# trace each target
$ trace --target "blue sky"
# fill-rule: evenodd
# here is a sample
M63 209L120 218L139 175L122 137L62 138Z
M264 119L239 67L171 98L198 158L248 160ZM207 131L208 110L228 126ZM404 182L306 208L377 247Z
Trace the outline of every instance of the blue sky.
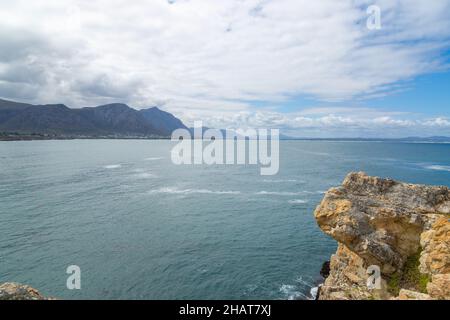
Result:
M284 103L279 106L279 111L287 113L319 105L324 106L336 107L343 106L365 106L382 110L396 111L431 116L450 116L450 71L443 71L419 77L407 82L407 85L402 92L394 93L382 97L364 100L352 100L340 102L331 102L319 101L312 98L295 97ZM265 107L271 103L256 102L253 105Z
M366 103L370 106L414 113L420 113L431 116L450 116L450 71L435 73L430 75L420 76L410 82L409 87L404 92L387 96L382 98L370 100Z
M207 127L230 128L280 128L284 134L316 137L331 136L395 137L413 135L450 135L449 89L450 85L450 0L320 0L316 1L304 0L137 0L132 2L124 0L90 2L81 0L0 1L0 98L35 103L62 103L75 108L118 102L126 103L138 109L155 105L178 116L189 126L201 119ZM380 10L380 28L368 28L368 23L372 17L366 9L375 4Z

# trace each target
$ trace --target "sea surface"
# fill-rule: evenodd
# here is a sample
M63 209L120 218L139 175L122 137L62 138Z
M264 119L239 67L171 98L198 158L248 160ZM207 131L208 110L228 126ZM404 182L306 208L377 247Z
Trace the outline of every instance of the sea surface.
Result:
M450 185L450 145L369 142L282 141L280 147L280 172L277 176L261 177L258 166L232 165L210 166L176 166L170 161L171 141L118 140L75 140L60 141L0 142L0 282L13 281L32 285L46 295L67 299L306 299L311 297L310 290L321 280L319 273L322 264L336 249L336 243L320 231L315 222L313 212L328 188L339 185L349 171L364 171L371 175L389 177L413 183ZM74 264L81 268L81 290L68 290L66 268Z

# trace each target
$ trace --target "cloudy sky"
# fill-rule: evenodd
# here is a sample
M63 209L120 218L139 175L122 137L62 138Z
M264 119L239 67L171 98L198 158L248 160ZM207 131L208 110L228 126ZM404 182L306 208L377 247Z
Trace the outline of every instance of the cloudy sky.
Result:
M138 109L156 105L178 116L190 126L197 119L212 127L276 127L293 136L343 136L388 137L418 135L450 135L450 0L314 0L95 0L14 0L0 0L0 98L35 103L62 103L75 108L122 101ZM381 29L367 28L367 8L375 3L381 10Z

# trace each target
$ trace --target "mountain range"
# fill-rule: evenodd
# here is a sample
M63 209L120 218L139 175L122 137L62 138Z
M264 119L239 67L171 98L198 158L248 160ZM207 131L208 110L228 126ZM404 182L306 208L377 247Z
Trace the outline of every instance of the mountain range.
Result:
M63 104L41 105L34 105L4 100L0 99L0 130L3 134L24 135L39 135L55 137L159 137L169 137L174 130L181 128L187 128L180 120L171 114L154 107L140 110L136 110L125 104L117 103L104 105L96 107L89 107L77 109L72 109Z
M169 138L175 129L188 129L193 137L198 138L192 128L187 128L179 118L156 107L139 110L134 109L125 104L119 103L108 104L96 107L88 107L77 109L72 109L63 104L57 104L35 105L5 100L0 99L0 140L64 139L81 138ZM387 138L324 138L290 137L280 133L280 140L347 141L380 141L432 143L450 143L450 137L441 136L427 137ZM209 128L203 127L202 132ZM221 130L224 136L226 131Z

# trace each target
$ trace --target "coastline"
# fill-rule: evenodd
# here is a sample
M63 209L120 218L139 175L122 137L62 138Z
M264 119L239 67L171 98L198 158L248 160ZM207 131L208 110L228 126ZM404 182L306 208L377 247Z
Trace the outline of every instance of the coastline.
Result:
M164 137L162 136L153 137L129 136L64 136L40 135L39 134L33 135L12 135L0 134L0 142L25 141L45 141L62 140L60 141L71 140L170 140L172 137Z
M171 140L171 136L138 136L118 135L96 136L72 135L60 135L38 134L13 134L0 132L0 142L25 141L41 141L64 140ZM381 138L379 139L341 138L280 138L280 141L301 141L324 142L356 143L362 143L366 142L375 143L391 143L414 144L435 144L439 145L441 144L445 145L450 144L450 141L430 141L425 139L416 141L405 139L391 139L387 138L385 139ZM193 138L193 140L202 139L200 138Z

